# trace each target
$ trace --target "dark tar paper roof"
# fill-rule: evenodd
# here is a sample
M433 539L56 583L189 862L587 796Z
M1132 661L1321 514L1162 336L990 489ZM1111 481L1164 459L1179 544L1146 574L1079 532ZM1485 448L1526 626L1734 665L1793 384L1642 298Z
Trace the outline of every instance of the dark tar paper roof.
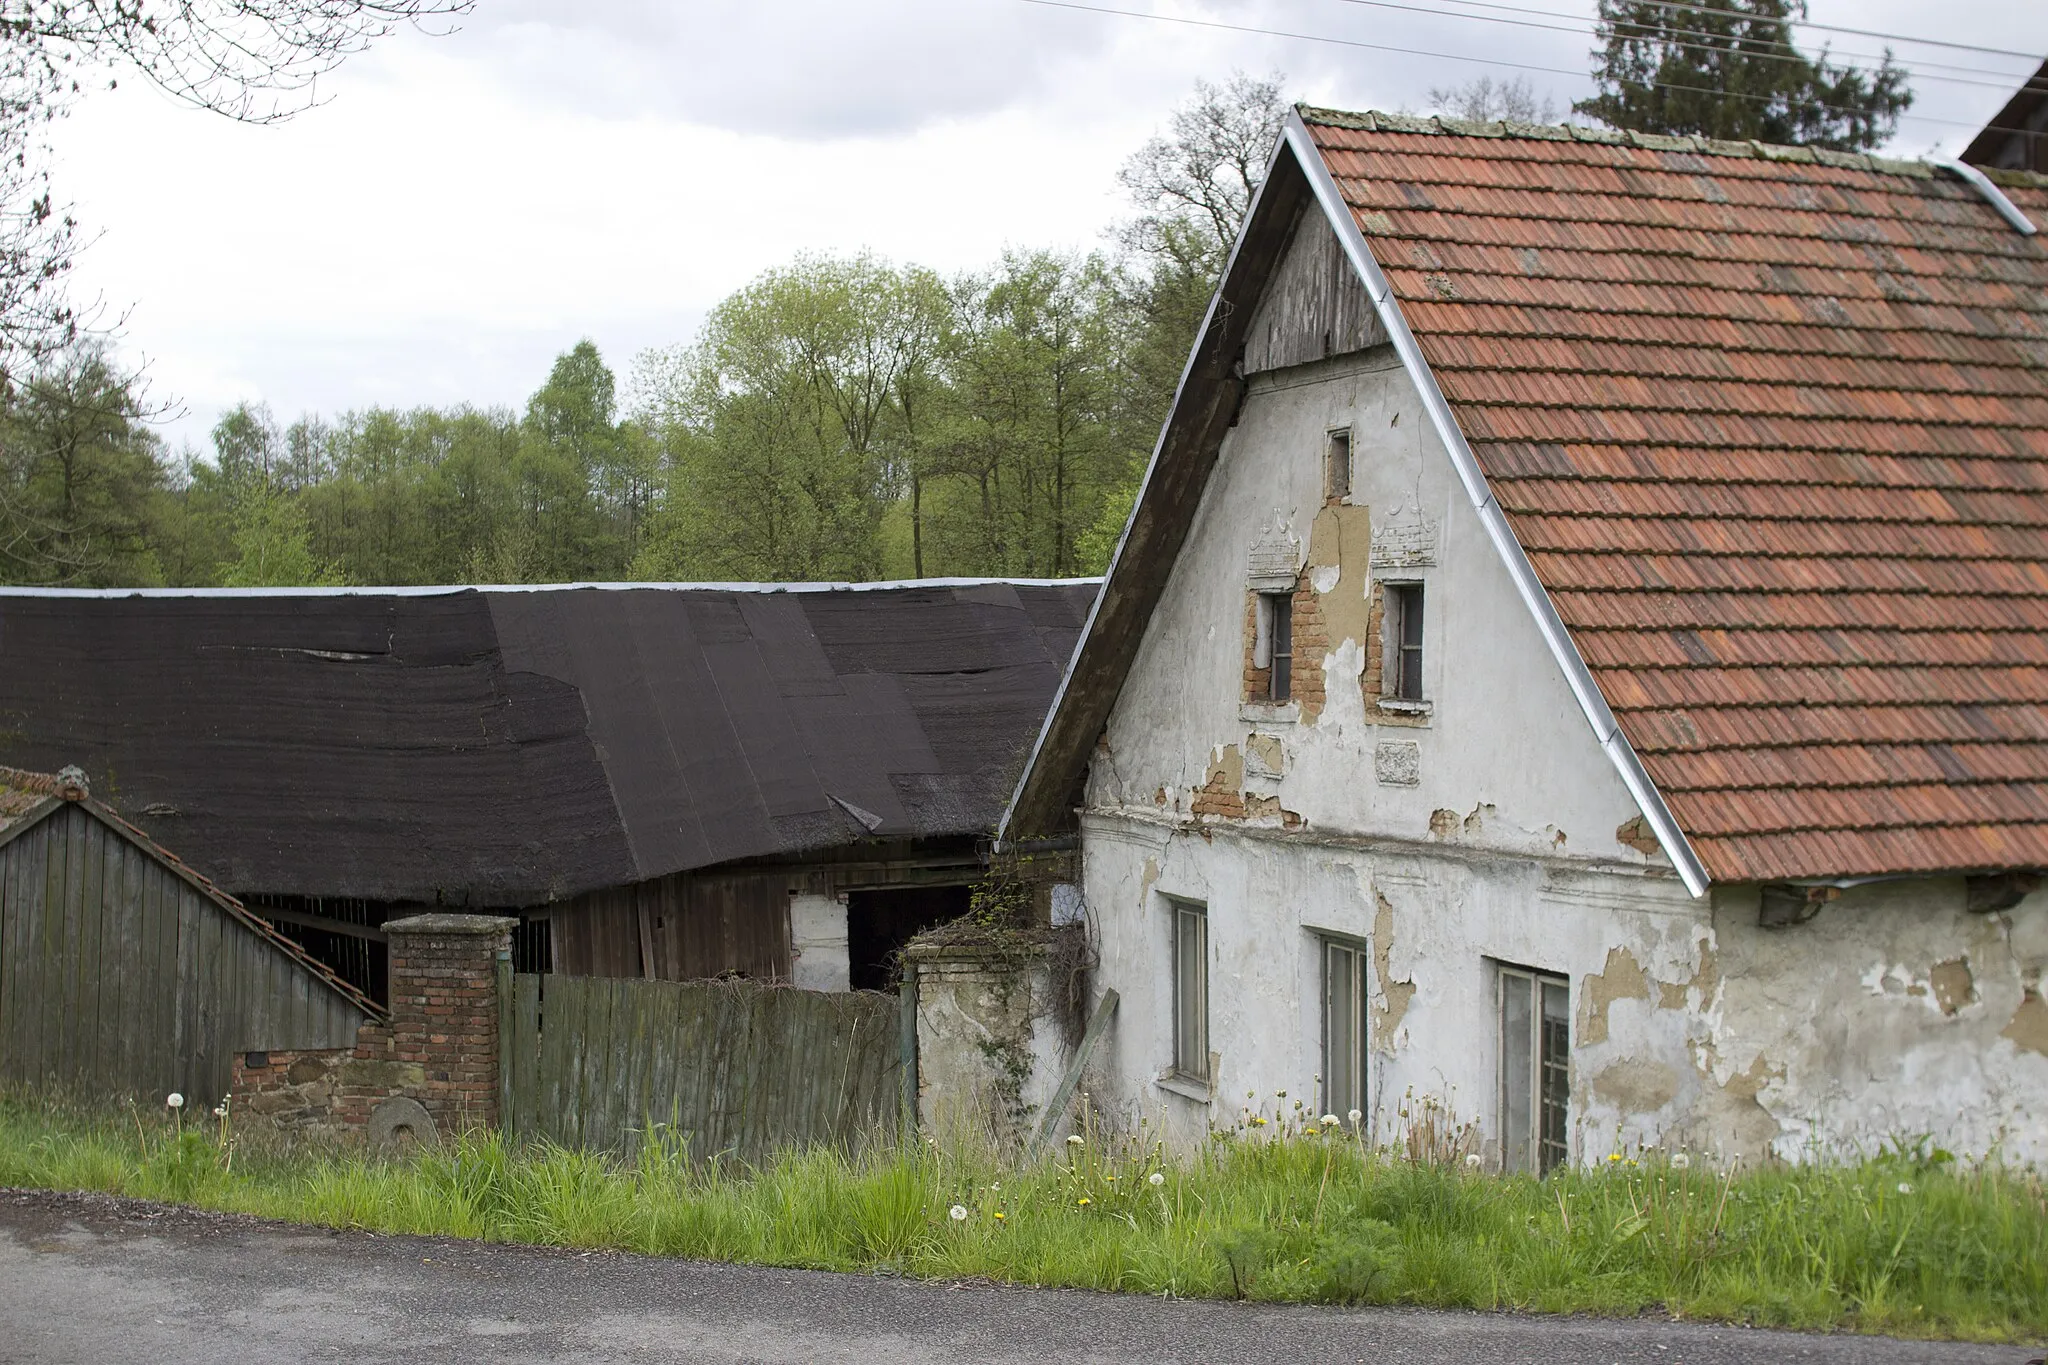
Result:
M1099 585L1095 583L943 582L849 588L648 587L148 594L0 592L0 763L47 769L79 764L99 795L218 882L237 891L488 906L523 906L722 862L893 838L976 835L992 828L1043 718Z

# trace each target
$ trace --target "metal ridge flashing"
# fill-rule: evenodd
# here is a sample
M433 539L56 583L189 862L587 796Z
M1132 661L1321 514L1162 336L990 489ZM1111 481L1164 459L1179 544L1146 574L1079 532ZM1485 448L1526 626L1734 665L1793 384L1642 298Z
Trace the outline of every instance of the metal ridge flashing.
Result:
M1623 732L1493 495L1488 482L1391 291L1390 283L1375 259L1298 108L1288 115L1282 142L1290 145L1333 229L1363 283L1480 520L1601 745L1689 891L1695 898L1704 894L1710 881L1702 863Z
M927 588L967 588L991 586L1055 587L1104 583L1103 576L1056 579L980 577L961 577L874 581L764 582L574 582L535 584L469 584L309 587L74 588L0 585L0 597L92 598L188 598L341 597L359 596L384 597L434 596L470 592L514 594L579 590L616 591L634 590L773 594L788 593L870 592Z
M1962 161L1950 159L1933 163L1940 169L1966 183L1997 211L2002 218L2024 236L2036 236L2040 229L1978 168Z

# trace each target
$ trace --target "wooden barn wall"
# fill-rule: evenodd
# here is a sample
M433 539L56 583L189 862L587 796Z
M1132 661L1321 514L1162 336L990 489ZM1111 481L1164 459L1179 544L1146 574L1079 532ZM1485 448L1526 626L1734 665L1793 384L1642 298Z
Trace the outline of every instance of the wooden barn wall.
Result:
M0 1081L58 1086L89 1096L131 1096L156 1100L175 1090L209 1107L227 1094L234 1054L249 1050L351 1047L364 1016L360 1009L249 929L151 855L77 806L66 806L0 847Z
M1378 315L1323 213L1311 206L1301 214L1291 242L1255 314L1245 344L1244 370L1248 374L1302 364L1365 349L1387 341Z
M550 913L555 972L566 975L691 980L732 974L767 983L790 979L789 896L797 878L788 872L684 873L582 895Z

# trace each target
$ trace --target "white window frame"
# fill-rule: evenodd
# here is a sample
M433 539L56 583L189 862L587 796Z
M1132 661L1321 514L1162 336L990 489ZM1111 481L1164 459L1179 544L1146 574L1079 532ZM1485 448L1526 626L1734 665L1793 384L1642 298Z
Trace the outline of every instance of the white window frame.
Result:
M1170 897L1164 899L1170 916L1169 933L1172 1028L1172 1054L1169 1076L1191 1085L1206 1088L1213 1084L1209 1022L1209 928L1207 906L1201 902Z
M1370 1006L1370 969L1367 944L1359 940L1335 935L1318 935L1321 1025L1322 1029L1320 1109L1347 1122L1350 1109L1369 1112ZM1348 1076L1339 1064L1349 1065Z
M1382 608L1382 702L1398 708L1427 708L1429 695L1424 683L1427 655L1428 596L1425 583L1420 579L1381 580ZM1415 643L1411 646L1404 644L1411 612L1416 619ZM1403 696L1403 683L1412 680L1413 695Z
M1542 1174L1570 1162L1570 986L1565 976L1507 964L1496 964L1496 1013L1501 1073L1497 1114L1503 1171Z

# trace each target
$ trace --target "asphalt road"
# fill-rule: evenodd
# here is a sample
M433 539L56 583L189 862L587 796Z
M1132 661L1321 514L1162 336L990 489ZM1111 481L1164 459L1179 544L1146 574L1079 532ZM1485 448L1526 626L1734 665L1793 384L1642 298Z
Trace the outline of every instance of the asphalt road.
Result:
M1367 1362L1406 1365L1622 1365L1730 1365L1734 1362L2021 1364L2040 1351L1765 1332L1670 1323L1379 1310L1285 1308L898 1280L314 1230L103 1197L0 1190L0 1361L235 1365L239 1362L707 1362L854 1362L858 1365L925 1365L938 1362Z

